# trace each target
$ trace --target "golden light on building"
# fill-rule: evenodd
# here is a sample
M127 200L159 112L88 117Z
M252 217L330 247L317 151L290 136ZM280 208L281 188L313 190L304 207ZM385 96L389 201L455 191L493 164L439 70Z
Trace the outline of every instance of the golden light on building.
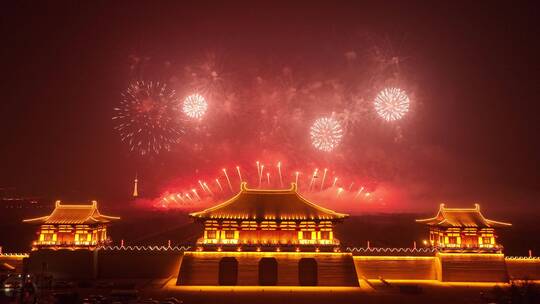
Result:
M61 248L72 249L87 248L91 249L109 242L107 231L107 227L110 222L120 219L117 217L104 215L99 212L96 200L89 204L83 204L69 205L56 201L54 210L50 215L36 218L23 220L23 222L33 224L39 224L40 228L37 232L38 237L32 244L32 249L49 248Z
M307 200L298 194L296 184L293 183L290 189L274 190L248 189L246 183L242 183L240 192L232 198L223 203L208 209L190 214L195 219L204 224L204 236L198 240L199 245L208 250L230 247L229 249L240 248L247 250L251 249L259 251L262 246L265 250L280 251L295 251L300 246L304 247L321 248L318 250L331 251L340 244L334 236L333 231L334 224L349 216L319 206Z
M448 208L442 203L436 216L432 218L415 220L428 226L430 235L429 243L441 251L450 252L501 252L503 247L497 243L497 237L495 228L509 227L512 224L487 219L481 214L479 205L476 203L474 208Z

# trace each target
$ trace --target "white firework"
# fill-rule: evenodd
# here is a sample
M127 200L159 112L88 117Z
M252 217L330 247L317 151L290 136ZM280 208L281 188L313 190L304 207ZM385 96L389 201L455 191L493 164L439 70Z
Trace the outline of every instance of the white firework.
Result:
M183 111L188 117L196 119L201 119L206 112L208 108L208 104L204 97L198 94L188 95L184 100L183 105Z
M386 88L379 93L376 97L374 102L374 106L376 111L384 120L389 121L393 121L401 119L409 110L410 101L404 90L398 88L392 87L390 88Z
M114 108L115 115L113 118L117 124L114 128L121 134L121 140L129 145L132 152L136 152L142 156L154 154L158 154L163 150L170 151L173 145L179 143L184 130L182 121L179 116L178 99L174 90L170 89L165 83L138 81L130 84L126 91L122 94L123 98L118 106Z
M312 126L310 130L311 140L314 147L325 152L329 152L333 150L338 146L342 139L343 135L343 130L340 123L335 119L331 117L324 117L316 120Z

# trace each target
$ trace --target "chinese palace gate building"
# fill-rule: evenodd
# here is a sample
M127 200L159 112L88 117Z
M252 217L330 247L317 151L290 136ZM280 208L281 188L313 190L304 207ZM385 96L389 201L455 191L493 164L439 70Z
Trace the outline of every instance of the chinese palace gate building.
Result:
M512 224L487 219L481 214L479 205L475 203L475 208L448 208L442 203L437 214L434 218L416 220L417 222L425 224L429 227L429 236L431 246L436 248L442 252L490 252L501 253L503 248L497 241L496 228L508 227Z
M293 183L290 189L280 190L262 190L248 189L246 183L242 183L240 192L228 201L203 211L190 214L195 220L204 223L204 236L197 241L197 250L184 253L176 285L204 285L285 286L358 286L358 279L351 253L340 253L339 241L333 234L334 225L349 216L319 206L307 200L298 194L296 184Z
M107 229L107 225L111 222L120 218L118 217L103 215L99 212L96 200L89 204L79 204L73 205L63 204L59 201L56 201L54 211L49 215L37 218L23 220L23 222L33 224L39 224L40 228L37 232L37 238L32 244L33 249L79 249L83 248L92 249L108 243Z
M290 189L282 190L262 190L248 189L246 183L242 183L240 192L234 197L223 203L200 212L191 213L190 215L204 224L204 235L197 243L199 250L232 250L239 251L243 250L260 251L272 250L299 251L339 251L339 240L334 237L333 226L344 219L349 215L340 213L318 206L302 197L297 192L296 184L293 183Z

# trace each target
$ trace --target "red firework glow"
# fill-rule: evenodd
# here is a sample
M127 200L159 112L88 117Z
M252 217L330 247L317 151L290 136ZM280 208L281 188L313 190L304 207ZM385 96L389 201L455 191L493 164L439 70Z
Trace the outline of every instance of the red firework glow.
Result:
M160 209L180 209L188 211L210 207L231 197L239 191L241 182L247 182L249 188L268 189L281 189L288 188L291 183L297 183L299 193L305 197L323 206L353 213L368 206L372 209L383 208L388 198L388 187L366 179L363 180L355 177L339 178L337 172L329 168L317 169L288 170L281 161L274 163L257 161L250 167L233 166L216 170L218 174L187 182L178 182L174 185L170 185L158 198L152 201L152 207ZM236 171L235 175L230 173Z

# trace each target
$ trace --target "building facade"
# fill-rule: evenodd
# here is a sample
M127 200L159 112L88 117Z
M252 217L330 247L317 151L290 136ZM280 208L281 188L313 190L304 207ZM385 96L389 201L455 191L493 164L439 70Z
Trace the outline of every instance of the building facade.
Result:
M118 217L103 215L99 212L96 201L92 201L92 204L82 204L68 205L56 200L55 208L51 214L46 216L30 219L23 220L23 222L33 224L38 224L39 228L36 234L37 238L32 245L33 250L45 248L52 249L92 249L98 246L106 244L110 242L107 232L107 227L111 222L120 219Z
M502 228L511 226L511 224L487 219L481 214L479 205L475 203L475 208L448 208L442 203L436 216L432 218L415 220L429 227L429 239L432 246L443 252L502 252L503 246L497 242L496 228Z
M241 190L237 195L223 203L209 209L189 214L204 225L204 236L197 241L198 250L259 251L339 251L339 241L334 235L333 229L335 224L349 216L319 206L307 200L298 194L296 184L293 183L290 189L280 190L264 190L248 189L246 183L242 183Z

